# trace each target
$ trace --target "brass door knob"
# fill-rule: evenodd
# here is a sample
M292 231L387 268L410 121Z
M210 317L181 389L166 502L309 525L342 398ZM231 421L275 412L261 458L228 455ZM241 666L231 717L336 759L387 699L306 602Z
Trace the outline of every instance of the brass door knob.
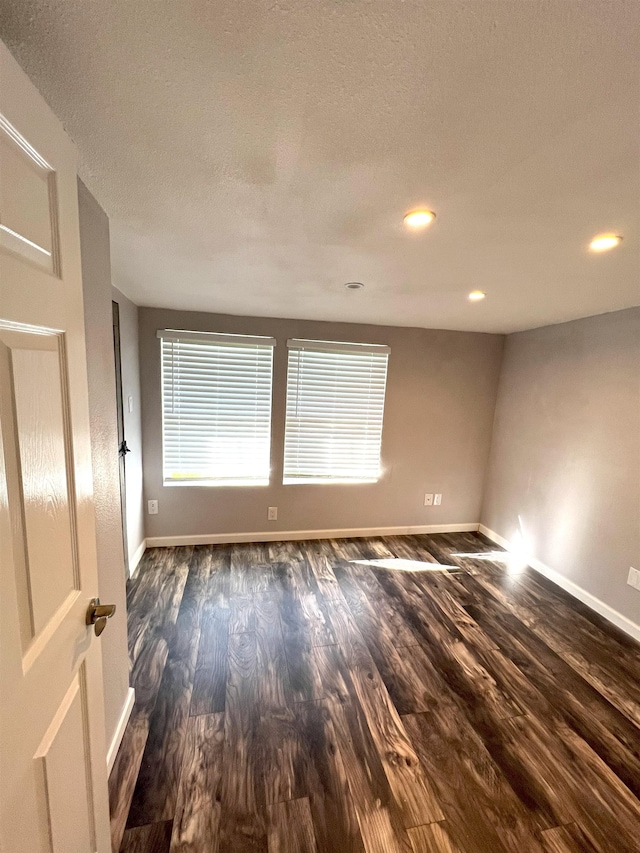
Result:
M91 599L87 612L86 619L86 625L94 625L95 635L100 636L104 630L107 624L107 620L113 616L116 611L116 605L101 605L99 597Z

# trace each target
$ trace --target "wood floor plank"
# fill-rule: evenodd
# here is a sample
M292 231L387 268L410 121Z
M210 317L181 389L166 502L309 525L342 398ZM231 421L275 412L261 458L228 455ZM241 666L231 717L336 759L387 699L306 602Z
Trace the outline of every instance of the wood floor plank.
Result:
M255 629L257 648L257 685L256 698L262 717L284 710L292 704L292 692L284 646L277 598L268 593L254 595Z
M380 616L380 612L368 598L353 576L351 569L335 566L334 571L352 615L365 641L391 699L400 715L428 709L429 701L405 664L405 654L401 654L394 644L391 626Z
M487 571L478 574L477 580L526 625L536 633L587 681L636 724L640 726L640 686L635 675L638 664L638 651L634 644L622 642L601 630L577 611L567 600L567 595L557 587L542 586L540 575L527 569L512 577L507 573L500 571L500 566L489 561L484 564L486 570L493 569L492 575ZM442 537L446 541L453 540L450 547L455 548L456 540L466 534L449 534ZM611 645L617 645L617 654L611 655ZM470 548L481 541L473 539Z
M357 701L350 701L345 704L329 701L328 705L335 733L338 750L342 758L364 846L366 853L410 853L411 849L398 806L392 793L376 747L362 711Z
M158 619L152 635L148 634L133 667L130 680L135 692L135 703L109 778L110 815L112 844L115 851L119 849L127 821L148 736L150 717L155 707L168 654L167 627Z
M456 587L462 588L455 576L448 573L424 573L416 572L410 577L427 598L433 600L466 642L475 648L493 649L497 648L496 642L481 629L464 608L454 592Z
M192 552L192 548L177 549L175 554L165 554L161 560L156 561L147 569L144 577L141 581L137 593L128 609L127 621L128 625L128 642L130 663L133 667L144 646L145 638L174 625L177 618L189 572L189 561ZM157 549L165 552L169 549Z
M309 629L307 617L304 613L300 599L292 582L287 564L279 563L273 566L274 587L273 593L278 603L281 627L289 676L289 683L293 702L312 701L323 697L323 691L315 657L312 634Z
M336 642L326 614L326 607L322 595L314 590L314 584L310 583L310 577L305 564L299 560L292 560L287 563L278 565L280 571L278 578L283 588L296 597L299 603L300 615L303 621L312 646L330 645ZM274 575L277 567L274 565ZM284 567L284 576L281 572Z
M328 705L324 702L299 703L295 712L298 732L301 746L297 768L299 789L308 795L313 825L320 853L324 851L340 851L344 853L364 853L364 846L342 756L339 749ZM335 649L335 646L321 649Z
M579 803L590 799L585 792L580 796L574 780L589 772L593 774L594 784L599 783L604 798L606 792L611 798L607 808L613 812L615 802L619 799L617 807L630 823L636 801L613 773L604 782L601 775L611 773L584 741L578 738L569 729L552 720L556 750L564 750L566 759L574 769L575 777L562 775L556 767L557 776L550 790L540 784L543 778L542 765L547 766L547 773L552 772L553 757L550 751L546 752L540 764L536 763L541 753L544 740L537 729L538 740L531 739L529 752L518 752L515 737L511 749L505 745L505 738L508 742L509 725L520 726L520 721L531 718L515 717L509 720L500 719L486 702L482 708L476 707L477 695L461 688L456 673L450 674L446 643L438 640L437 634L432 634L432 627L422 625L426 635L431 637L434 659L450 688L460 696L474 713L473 723L482 734L486 744L493 748L492 755L524 801L529 798L538 811L543 829L579 817L585 830L591 826ZM387 578L384 583L391 589L396 588L402 598L403 592L395 580ZM567 740L572 740L573 746L571 754L567 754ZM408 609L408 616L420 621L421 617ZM608 818L600 816L605 825L611 814ZM522 723L525 733L530 730ZM498 731L501 736L496 740Z
M391 597L396 601L414 631L431 650L447 684L472 707L494 713L499 717L507 717L522 714L524 710L506 684L499 684L482 663L480 655L481 649L477 649L465 642L463 635L434 601L421 594L412 577L376 568L374 572Z
M631 658L634 672L638 651L638 642L600 614L593 610L549 579L532 569L529 570L518 577L519 582L525 583L530 591L534 592L540 603L552 605L563 604L582 619L597 630L613 648L622 650L623 657Z
M255 631L255 617L254 598L253 594L245 593L241 594L237 593L231 595L229 604L230 610L229 633L234 634Z
M335 640L326 612L326 606L323 598L315 588L313 577L308 570L308 566L299 560L286 563L282 562L274 563L272 567L274 582L272 590L277 596L280 610L287 620L295 623L296 627L304 632L311 646L318 646L334 644Z
M268 820L268 847L269 853L317 853L317 848L309 801L306 797L272 805L267 808Z
M353 700L352 687L344 657L338 645L313 648L313 652L319 676L320 686L319 691L323 698L330 699L342 705Z
M383 622L388 629L393 643L397 648L401 648L418 644L418 639L402 617L393 606L375 576L365 564L355 562L351 563L351 573L354 577Z
M403 817L405 828L443 819L443 815L414 750L409 741L400 718L346 603L334 602L331 612L332 625L341 649L344 654L354 691L366 718L374 742L378 750L389 784Z
M597 629L587 627L575 615L570 615L562 605L540 607L530 618L522 621L529 627L585 680L593 686L636 725L640 727L640 683L635 679L628 661L624 658L621 650L612 658L609 644L597 635Z
M143 756L147 741L149 728L149 715L138 713L134 708L126 729L109 778L110 826L113 853L118 853L123 838Z
M545 853L601 853L598 849L594 847L584 834L576 824L569 824L565 826L558 827L543 831L542 836Z
M229 672L225 707L223 764L219 853L267 853L267 839L262 788L259 777L260 769L260 740L259 736L260 718L257 700L257 643L255 633L242 633L229 636Z
M434 699L434 709L428 713L408 716L403 719L409 735L435 788L444 812L451 837L464 853L484 853L489 850L495 853L511 853L516 850L541 851L540 843L535 840L539 825L532 818L528 802L520 800L511 783L514 779L519 784L518 768L507 767L510 779L506 777L464 715L464 709L447 695L447 690L433 670L431 674L435 691L441 691ZM423 669L418 669L418 674L423 675ZM498 733L495 742L499 744Z
M207 549L199 549L193 554L174 633L170 640L169 651L156 703L149 722L149 733L128 818L128 827L166 820L174 815L185 744L200 635L200 620L211 570L211 555Z
M268 559L271 564L282 562L286 563L300 559L300 547L298 542L286 541L275 541L267 543Z
M503 609L480 589L477 593L475 605L466 605L473 613L475 619L497 640L504 655L510 659L562 718L611 768L636 796L640 796L640 730L567 664L536 635L509 612Z
M447 821L444 821L419 827L409 829L408 834L413 849L413 853L464 853L453 842L449 833Z
M231 553L228 547L207 548L210 557L209 572L205 599L200 614L200 638L191 700L190 715L219 713L224 710L225 703L227 672L227 657L230 613L229 598Z
M460 568L472 574L484 571L485 565L482 559L473 559L478 550L475 545L470 546L463 542L451 542L442 535L437 535L419 536L415 537L426 551L434 556L441 564Z
M130 829L125 832L119 853L169 853L172 829L172 821L168 820Z
M189 724L171 838L170 853L200 853L205 850L209 853L217 853L220 832L222 761L224 737L224 713L191 717Z
M218 606L220 605L213 599L205 602L201 619L201 628L190 710L190 715L211 714L224 711L226 691L227 671L227 655L230 617L230 608Z
M307 790L300 775L300 768L305 748L294 709L286 708L274 712L260 718L258 739L259 747L256 760L258 766L257 783L260 787L261 795L258 799L268 805L295 799L306 796Z
M189 715L192 685L196 662L198 633L196 629L190 653L185 656L169 658L166 665L157 702L149 724L149 733L128 818L128 828L152 822L156 816L163 820L174 813Z
M318 591L326 601L342 600L342 595L336 578L331 569L331 562L326 550L321 543L308 541L300 543L301 549Z
M245 545L239 545L233 547L231 555L230 570L230 595L234 597L237 596L251 596L254 590L254 585L252 577L253 569L251 549Z
M304 631L297 630L283 622L283 630L285 638L286 655L293 702L301 702L318 700L324 698L324 691L318 667L316 649L312 646Z
M127 580L126 587L126 596L127 610L129 610L137 593L142 578L146 576L147 572L153 572L158 566L159 559L168 559L173 555L164 548L147 548L140 560L133 576Z
M530 779L544 780L547 790L538 785L539 792L556 813L558 826L575 820L595 848L605 850L615 837L616 853L637 853L640 824L640 803L588 746L567 727L563 729L550 728L530 715L502 721L503 743L507 752L517 755Z
M254 593L267 591L271 582L271 574L267 543L243 543L234 546L231 552L230 595L249 595Z

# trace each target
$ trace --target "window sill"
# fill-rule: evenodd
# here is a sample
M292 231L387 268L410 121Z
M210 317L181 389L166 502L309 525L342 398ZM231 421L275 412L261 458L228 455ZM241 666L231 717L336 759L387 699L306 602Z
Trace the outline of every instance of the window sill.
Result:
M262 488L270 485L268 480L242 480L218 480L214 481L208 480L197 480L185 479L183 480L163 480L163 486L168 487L222 488L234 488L236 487L249 488L255 487Z
M372 484L379 482L380 478L370 479L360 479L318 478L285 478L282 485L334 485L349 485Z

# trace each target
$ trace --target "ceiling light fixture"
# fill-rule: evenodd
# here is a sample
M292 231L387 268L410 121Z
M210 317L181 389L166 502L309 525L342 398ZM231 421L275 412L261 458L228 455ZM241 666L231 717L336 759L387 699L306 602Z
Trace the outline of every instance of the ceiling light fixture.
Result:
M602 234L594 238L589 245L590 250L594 252L602 252L607 251L619 245L623 238L621 236L614 234Z
M408 212L404 217L404 224L411 229L420 229L428 226L435 218L436 214L430 210L424 209L419 209Z
M349 282L345 283L344 287L347 289L352 290L356 290L363 289L365 285L363 283L352 281L354 282Z
M468 299L471 301L480 301L486 297L486 293L480 290L475 290L468 294Z

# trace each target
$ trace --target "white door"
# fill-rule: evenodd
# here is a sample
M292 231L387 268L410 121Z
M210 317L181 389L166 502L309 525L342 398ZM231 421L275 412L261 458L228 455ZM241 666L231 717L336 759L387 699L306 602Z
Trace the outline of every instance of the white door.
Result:
M0 850L4 853L106 853L110 848L100 641L84 620L91 597L98 595L79 237L75 150L58 121L0 41Z

